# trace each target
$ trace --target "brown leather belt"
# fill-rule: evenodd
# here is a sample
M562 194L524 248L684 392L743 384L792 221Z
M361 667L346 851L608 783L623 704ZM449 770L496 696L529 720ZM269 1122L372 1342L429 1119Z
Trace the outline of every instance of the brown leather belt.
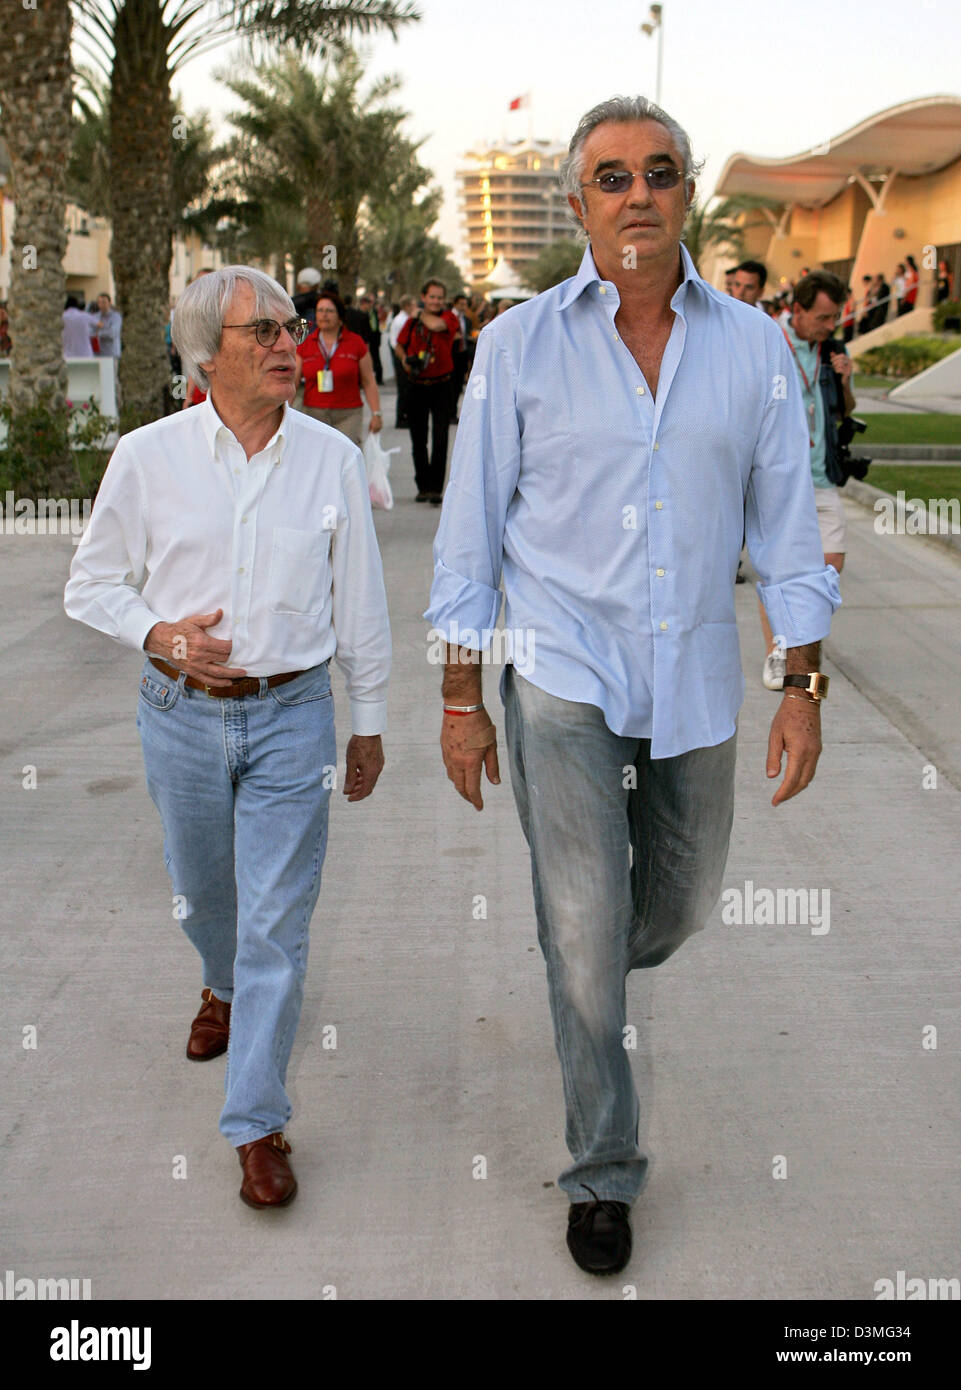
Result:
M184 683L188 688L203 690L211 697L220 698L238 698L244 696L259 694L261 678L249 676L231 679L229 686L209 686L199 679L187 675ZM171 680L178 681L183 672L154 656L148 656L150 663ZM268 689L287 683L302 675L304 670L285 673L279 673L266 678Z

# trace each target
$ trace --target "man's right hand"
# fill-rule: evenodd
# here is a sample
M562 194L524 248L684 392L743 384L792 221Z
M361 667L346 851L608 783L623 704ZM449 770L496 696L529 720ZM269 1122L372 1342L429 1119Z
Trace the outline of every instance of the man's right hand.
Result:
M225 663L232 649L232 642L208 636L206 629L220 623L224 610L219 609L214 613L189 616L175 623L157 623L150 629L144 642L144 651L166 658L187 674L213 687L227 686L232 678L246 676L246 670L228 667Z
M495 725L484 709L468 715L444 715L441 734L442 755L448 776L461 796L480 810L484 809L481 794L481 768L485 767L488 781L494 785L500 784Z

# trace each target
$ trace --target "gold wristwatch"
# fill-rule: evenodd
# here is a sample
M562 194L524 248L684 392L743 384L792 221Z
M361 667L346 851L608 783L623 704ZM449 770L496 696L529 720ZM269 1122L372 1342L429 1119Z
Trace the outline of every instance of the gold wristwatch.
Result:
M783 678L783 687L795 687L803 690L817 702L822 701L826 697L829 684L829 678L819 672L812 673L787 675Z

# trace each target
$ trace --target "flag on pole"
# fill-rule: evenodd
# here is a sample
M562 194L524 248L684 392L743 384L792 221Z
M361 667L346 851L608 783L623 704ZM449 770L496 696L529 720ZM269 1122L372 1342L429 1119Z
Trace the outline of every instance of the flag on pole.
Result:
M512 111L530 107L530 92L525 94L511 100L508 109Z

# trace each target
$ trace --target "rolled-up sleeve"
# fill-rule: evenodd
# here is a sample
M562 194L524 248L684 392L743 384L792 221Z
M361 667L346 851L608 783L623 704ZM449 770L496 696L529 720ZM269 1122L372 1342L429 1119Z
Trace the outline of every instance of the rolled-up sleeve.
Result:
M147 635L159 619L138 592L146 575L147 532L142 482L135 461L120 440L105 473L88 523L74 557L64 595L64 608L69 616L102 632L117 641L141 650Z
M386 699L391 660L391 642L382 564L375 532L362 456L357 450L344 465L341 476L346 512L332 538L332 619L336 642L335 660L344 676L350 703L352 732L366 737L386 731Z
M424 616L446 642L476 650L486 650L491 641L501 604L500 582L507 511L515 492L520 467L521 445L514 377L505 349L486 330L480 334L472 372L466 385L441 521L434 544L434 572L429 605Z
M762 581L756 586L774 633L783 638L785 647L797 647L817 642L829 634L832 614L841 604L838 576L833 567L825 564L817 519L809 456L809 437L794 360L781 334L769 355L769 397L763 412L745 503L745 531L749 555Z

